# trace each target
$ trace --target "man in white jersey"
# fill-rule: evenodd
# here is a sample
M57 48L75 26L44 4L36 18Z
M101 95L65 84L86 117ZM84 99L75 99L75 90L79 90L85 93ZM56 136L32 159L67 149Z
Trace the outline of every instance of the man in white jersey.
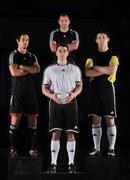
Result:
M49 98L50 98L49 109L49 132L52 132L51 147L51 164L48 170L49 173L55 173L57 169L57 161L58 155L60 148L60 139L62 130L66 130L67 140L67 147L66 145L68 156L68 169L69 173L75 173L76 171L75 164L74 166L74 161L76 145L74 133L78 133L78 111L77 107L76 96L80 94L82 90L82 81L81 72L78 66L71 64L67 62L67 58L69 54L69 51L67 45L63 45L59 44L57 47L56 51L57 61L55 64L51 65L45 69L43 76L42 89L42 93Z

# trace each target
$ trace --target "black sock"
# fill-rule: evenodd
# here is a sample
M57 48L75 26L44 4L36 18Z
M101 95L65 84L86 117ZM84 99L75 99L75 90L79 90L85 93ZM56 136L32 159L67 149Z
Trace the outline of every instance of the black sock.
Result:
M16 148L16 129L11 129L10 127L9 131L9 135L10 147Z
M36 129L34 129L28 128L28 138L29 142L28 140L29 148L30 149L34 149L35 147L36 133Z

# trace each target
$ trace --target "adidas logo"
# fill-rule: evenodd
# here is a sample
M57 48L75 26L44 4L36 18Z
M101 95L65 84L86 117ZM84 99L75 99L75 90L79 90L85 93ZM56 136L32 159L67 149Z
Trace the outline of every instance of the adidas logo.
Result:
M78 129L77 125L76 127L75 125L74 129Z
M114 111L111 111L110 114L114 114Z

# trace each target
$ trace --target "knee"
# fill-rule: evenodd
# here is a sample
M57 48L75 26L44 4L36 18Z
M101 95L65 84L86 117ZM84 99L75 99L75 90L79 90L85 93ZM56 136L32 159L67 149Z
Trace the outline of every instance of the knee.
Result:
M74 140L75 138L74 133L72 132L67 132L67 140Z
M113 118L106 118L106 122L108 127L116 126L115 125L115 119Z
M52 136L53 139L60 139L61 133L61 131L53 131Z

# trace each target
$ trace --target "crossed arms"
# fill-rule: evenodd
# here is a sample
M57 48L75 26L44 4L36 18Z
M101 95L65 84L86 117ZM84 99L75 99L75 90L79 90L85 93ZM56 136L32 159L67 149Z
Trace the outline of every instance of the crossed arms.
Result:
M39 62L33 62L35 63L31 66L21 65L15 64L11 64L10 63L9 68L11 75L15 77L15 76L19 77L17 76L23 76L29 73L33 74L41 72L40 71L40 67L38 63Z
M86 66L85 70L85 73L87 77L94 77L99 76L105 74L111 75L112 74L117 72L118 64L114 63L110 64L112 65L106 66L98 66L96 65L92 67L87 68Z

